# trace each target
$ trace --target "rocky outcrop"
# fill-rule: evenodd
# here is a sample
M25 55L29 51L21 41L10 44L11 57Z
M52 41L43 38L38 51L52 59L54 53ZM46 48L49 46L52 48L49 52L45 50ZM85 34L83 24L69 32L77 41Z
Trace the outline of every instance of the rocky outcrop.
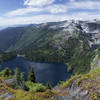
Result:
M95 70L97 67L100 67L100 57L99 50L97 48L95 51L95 55L92 61L91 62L91 71Z
M5 94L0 95L0 100L4 100L5 97L5 100L7 100L15 98L13 95L7 93L3 93Z
M53 90L54 92L55 90L58 94L54 97L58 100L100 100L100 76L99 71L100 73L100 68L97 69L93 71L88 74L87 74L80 76L76 77L76 79L73 79L72 83L70 80L69 83L70 81L70 86L67 87L68 84L62 88L62 85L60 86L55 87Z

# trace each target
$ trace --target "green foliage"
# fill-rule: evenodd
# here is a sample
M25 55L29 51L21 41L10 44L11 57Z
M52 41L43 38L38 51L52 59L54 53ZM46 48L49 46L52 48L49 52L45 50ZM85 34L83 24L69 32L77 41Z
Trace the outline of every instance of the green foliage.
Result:
M46 41L42 42L46 44L43 46L44 47L39 47L35 46L29 49L27 53L27 50L25 51L26 57L27 58L33 61L44 62L58 62L67 63L69 65L70 69L72 69L75 74L85 73L89 72L91 67L90 66L92 60L95 54L94 51L91 50L86 42L87 38L88 37L84 36L80 35L81 36L75 37L72 38L72 37L67 40L63 41L65 43L62 45L60 45L60 49L54 48L50 46L50 43L47 44L44 42ZM39 42L39 45L41 45L41 42ZM57 40L53 40L51 41L55 41Z
M74 81L76 81L74 80L80 77L80 75L75 75L73 76L68 80L67 81L62 83L61 86L62 88L66 88L71 86L73 82Z
M2 71L0 72L0 76L7 79L12 78L12 77L14 74L14 72L7 67L8 68L6 68Z
M70 64L69 64L72 68L74 72L74 73L78 74L82 74L86 73L90 71L91 67L90 64L91 66L91 62L93 58L93 54L94 55L92 52L88 51L79 51L79 52L74 54L74 55L70 61Z
M97 77L98 76L100 76L100 67L97 67L96 69L89 72L89 74L88 74L90 79L93 79Z
M22 88L26 90L28 90L28 89L25 84L24 73L25 72L20 72L18 68L16 68L15 72L14 77L17 81L15 88Z
M15 75L14 75L16 80L19 81L20 79L20 72L18 68L16 68L15 71Z
M24 82L24 72L21 72L20 74L20 78L21 82Z
M47 89L52 89L52 87L48 82L46 85Z
M67 63L73 71L73 72L78 74L83 73L89 72L90 68L90 63L92 59L93 53L90 49L88 43L89 38L90 40L90 36L86 34L84 34L80 31L75 31L75 37L74 34L70 37L69 33L67 38L65 32L57 30L52 29L45 26L39 28L35 27L32 25L31 25L27 27L14 28L8 29L5 31L0 32L1 34L1 36L7 36L7 40L5 37L0 37L0 41L1 40L3 41L0 43L0 47L1 47L4 49L2 50L13 51L15 52L8 54L9 53L3 55L7 55L5 56L7 57L3 56L3 59L6 59L4 60L10 59L18 54L18 53L25 54L28 59L33 61L44 62L58 62ZM12 34L8 36L8 33ZM6 44L2 44L2 43L4 43ZM9 56L10 54L11 56L11 57ZM12 41L11 43L9 42ZM11 44L13 43L14 45Z
M87 74L83 75L82 74L78 80L77 79L76 85L79 86L80 85L82 81L89 79L89 75Z
M0 95L4 96L4 92L6 91L6 93L7 93L13 96L13 97L8 100L51 100L51 98L52 97L55 95L52 91L51 93L51 90L47 90L44 92L34 92L36 93L28 91L27 91L20 89L13 89L10 87L9 87L6 85L2 83L0 83ZM56 100L57 99L52 99L52 100ZM4 98L3 100L5 100Z
M12 85L9 86L7 83L7 85L2 82L4 81L1 81L5 78L2 79L0 76L0 95L4 96L3 95L6 90L6 94L7 93L13 96L13 97L9 99L11 100L51 100L51 99L51 97L55 95L50 89L50 85L48 83L48 87L38 83L34 83L30 81L26 81L25 84L26 87L30 89L26 91L24 90L26 89L20 89L20 85L19 87L20 84L14 85L14 89ZM14 77L15 75L17 76L15 77L20 79L17 79L21 82L23 82L24 77L24 73L22 72L21 74L18 69L16 69ZM4 73L7 72L6 74L8 75L8 68L7 68L3 70L0 74L3 73L4 70ZM19 72L19 76L18 76L15 74L18 74ZM16 85L18 87L16 90ZM56 100L57 99L52 99L52 100Z
M70 79L65 82L64 82L61 84L59 85L63 88L66 88L71 86L74 81L78 87L83 81L85 81L87 82L83 85L85 85L84 88L89 88L90 87L90 83L87 83L89 82L85 80L93 80L97 77L100 76L100 67L96 68L95 70L93 70L86 74L75 75L70 78ZM75 82L75 80L76 80L76 81Z
M0 65L2 62L2 55L0 53Z
M42 27L39 29L35 27L29 26L27 29L26 26L23 30L23 28L18 29L16 28L14 29L19 31L15 32L13 35L13 32L14 30L11 30L12 37L18 37L19 37L20 38L18 42L15 38L16 42L14 41L15 44L10 46L7 48L5 49L12 50L16 50L13 52L9 54L4 54L3 59L7 60L8 59L12 58L12 57L17 56L15 55L19 53L24 54L25 54L27 59L34 61L41 62L54 62L67 63L70 67L70 69L72 69L74 73L80 74L81 73L85 73L89 72L90 68L90 64L94 54L95 53L91 50L90 49L87 41L89 40L89 36L85 35L87 34L82 34L81 32L77 32L77 36L69 37L69 39L64 39L65 34L61 32L58 30L53 30L46 27ZM17 36L17 32L21 33ZM21 38L20 36L21 35L22 35ZM17 48L18 51L16 51ZM6 32L5 34L7 34ZM26 31L23 31L24 30ZM9 37L10 39L10 36ZM57 42L58 41L60 42ZM11 54L11 57L10 56Z
M92 93L91 91L90 96L90 100L98 100L98 96L99 97L96 93Z
M11 70L7 67L7 68L3 70L3 73L4 77L7 76L13 75L13 71Z
M31 70L29 72L28 77L28 81L35 82L36 82L36 80L33 68L31 68Z
M26 85L29 89L29 91L34 92L42 92L46 90L47 88L48 87L41 85L43 84L35 83L29 81L25 83L27 84Z
M7 61L12 59L16 57L17 56L17 52L15 51L11 52L9 52L5 53L5 52L1 54L2 56L2 61Z

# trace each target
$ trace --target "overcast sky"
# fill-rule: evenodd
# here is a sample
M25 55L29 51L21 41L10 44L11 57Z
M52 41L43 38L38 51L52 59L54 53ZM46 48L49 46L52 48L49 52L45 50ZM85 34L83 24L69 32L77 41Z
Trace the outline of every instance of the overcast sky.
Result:
M100 0L0 0L0 26L7 26L19 24L27 24L42 23L54 21L59 21L73 19L84 20L97 19L95 18L100 19Z

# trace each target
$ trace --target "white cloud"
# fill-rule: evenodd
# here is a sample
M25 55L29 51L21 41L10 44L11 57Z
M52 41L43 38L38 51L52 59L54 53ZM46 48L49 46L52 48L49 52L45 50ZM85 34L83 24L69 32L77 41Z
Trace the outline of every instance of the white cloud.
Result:
M37 5L38 5L38 6L39 7L32 7L34 6L24 8L18 9L11 11L4 15L6 15L11 17L11 16L26 15L30 13L33 13L34 15L34 12L40 13L38 12L42 13L41 12L43 13L48 12L52 14L62 13L66 13L68 11L72 9L80 9L78 10L83 9L88 9L86 10L91 9L93 10L94 9L100 10L100 1L94 1L96 2L92 1L84 1L86 2L82 1L76 2L72 2L64 4L54 4L43 7L40 7L40 5L42 5L47 4L46 2L49 1L48 4L50 4L51 1L53 3L54 0L37 0L36 2L33 0L26 0L25 3L25 4L32 3L32 5ZM39 6L38 4L40 3L40 4ZM42 3L39 2L44 2Z
M70 2L75 2L75 0L70 0Z
M11 17L12 16L25 15L29 13L36 12L40 12L44 10L41 8L34 8L28 7L30 8L25 8L19 9L9 12L6 14L4 14Z
M6 26L6 25L10 26L11 25L24 24L31 24L34 23L32 24L36 23L39 24L37 23L41 23L53 21L59 21L67 19L67 16L65 15L57 15L59 16L55 15L37 15L37 16L23 17L15 17L6 19L4 18L0 18L0 25L2 26Z
M100 18L100 14L97 14L93 13L95 14L91 13L83 13L79 12L81 13L74 13L71 15L61 14L63 15L51 15L53 14L49 15L51 14L47 15L38 15L27 17L15 17L6 19L4 18L0 18L0 26L7 26L16 25L19 24L17 25L22 24L35 24L49 22L53 22L67 20L75 19L78 20L86 20L90 19L88 20L98 18L99 19Z
M52 13L53 14L59 13L63 13L67 12L67 7L68 6L64 5L58 4L60 5L53 5L48 7L48 11Z
M52 14L63 13L67 12L67 6L65 5L57 4L59 5L55 4L53 5L52 3L52 5L45 7L30 7L18 9L11 11L5 14L5 15L9 17L22 15L26 15L30 13L36 13L34 12L38 13L43 12L48 12Z
M100 11L100 1L82 1L78 2L73 2L69 3L67 7L70 9L99 9Z
M25 0L24 5L31 6L45 6L53 3L55 0Z
M88 0L90 1L85 0L85 2L83 1L76 2L76 1L63 4L52 4L55 0L36 0L37 1L31 0L27 0L23 3L28 6L25 8L18 9L11 11L6 14L5 13L5 18L0 17L0 23L1 27L3 24L4 26L7 25L24 24L39 23L54 21L58 21L72 19L80 19L84 20L91 19L100 18L100 13L98 12L88 12L87 10L91 9L92 10L96 9L99 10L100 10L100 1L92 1ZM67 13L71 10L76 10L74 9L78 9L77 13L75 12L70 12L70 14ZM83 9L84 12L80 12L82 11L79 9ZM29 18L29 13L31 13L30 16ZM26 17L21 17L24 15ZM47 1L49 2L47 3L46 1ZM40 2L40 1L41 1L41 5ZM46 13L48 12L49 14Z

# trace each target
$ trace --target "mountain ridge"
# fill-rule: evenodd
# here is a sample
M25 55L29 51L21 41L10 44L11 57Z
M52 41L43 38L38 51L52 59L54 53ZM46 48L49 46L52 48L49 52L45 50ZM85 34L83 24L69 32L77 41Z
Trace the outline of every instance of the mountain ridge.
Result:
M100 43L100 22L98 21L77 21L71 20L73 21L69 21L53 22L45 23L33 25L31 25L23 27L18 27L10 28L0 31L0 50L7 52L10 52L17 51L18 54L25 54L27 59L38 62L61 62L66 64L69 65L74 72L81 73L87 72L90 70L91 66L90 64L92 60L94 55L95 55L95 51L94 50L99 47Z
M5 29L0 31L0 42L7 46L6 47L8 48L3 48L0 43L0 49L2 49L10 51L10 50L13 51L15 47L15 51L17 49L23 48L23 45L27 44L26 46L30 45L32 42L37 41L41 38L39 38L37 37L41 37L42 39L43 34L44 36L46 32L45 32L46 28L48 30L47 33L47 35L50 30L52 30L54 33L53 38L64 37L65 35L65 39L69 39L67 38L75 36L79 33L74 31L79 31L83 33L91 36L91 39L96 38L93 40L96 40L99 35L100 29L99 31L100 25L100 23L96 21L92 22L86 21L77 21L71 20L73 21L69 21L53 22L43 23L41 24L24 26L20 27L13 27L7 28ZM17 42L14 41L15 39L14 40L10 37L6 39L9 39L9 41L13 41L13 43L15 44L13 45L9 44L7 40L6 44L3 40L3 43L1 38L4 38L3 34L8 37L11 33L12 37L15 33L16 36L12 38L17 38L18 37L17 35L19 34L22 33L22 37L21 37L17 40L15 41ZM38 38L36 40L35 36L36 37ZM23 41L26 41L24 44ZM19 48L18 45L21 45ZM55 32L56 30L58 32ZM43 30L44 28L45 30ZM51 32L50 34L52 34ZM89 42L91 42L90 40ZM21 44L22 42L22 46ZM24 29L21 29L22 28ZM59 33L61 34L58 34Z

